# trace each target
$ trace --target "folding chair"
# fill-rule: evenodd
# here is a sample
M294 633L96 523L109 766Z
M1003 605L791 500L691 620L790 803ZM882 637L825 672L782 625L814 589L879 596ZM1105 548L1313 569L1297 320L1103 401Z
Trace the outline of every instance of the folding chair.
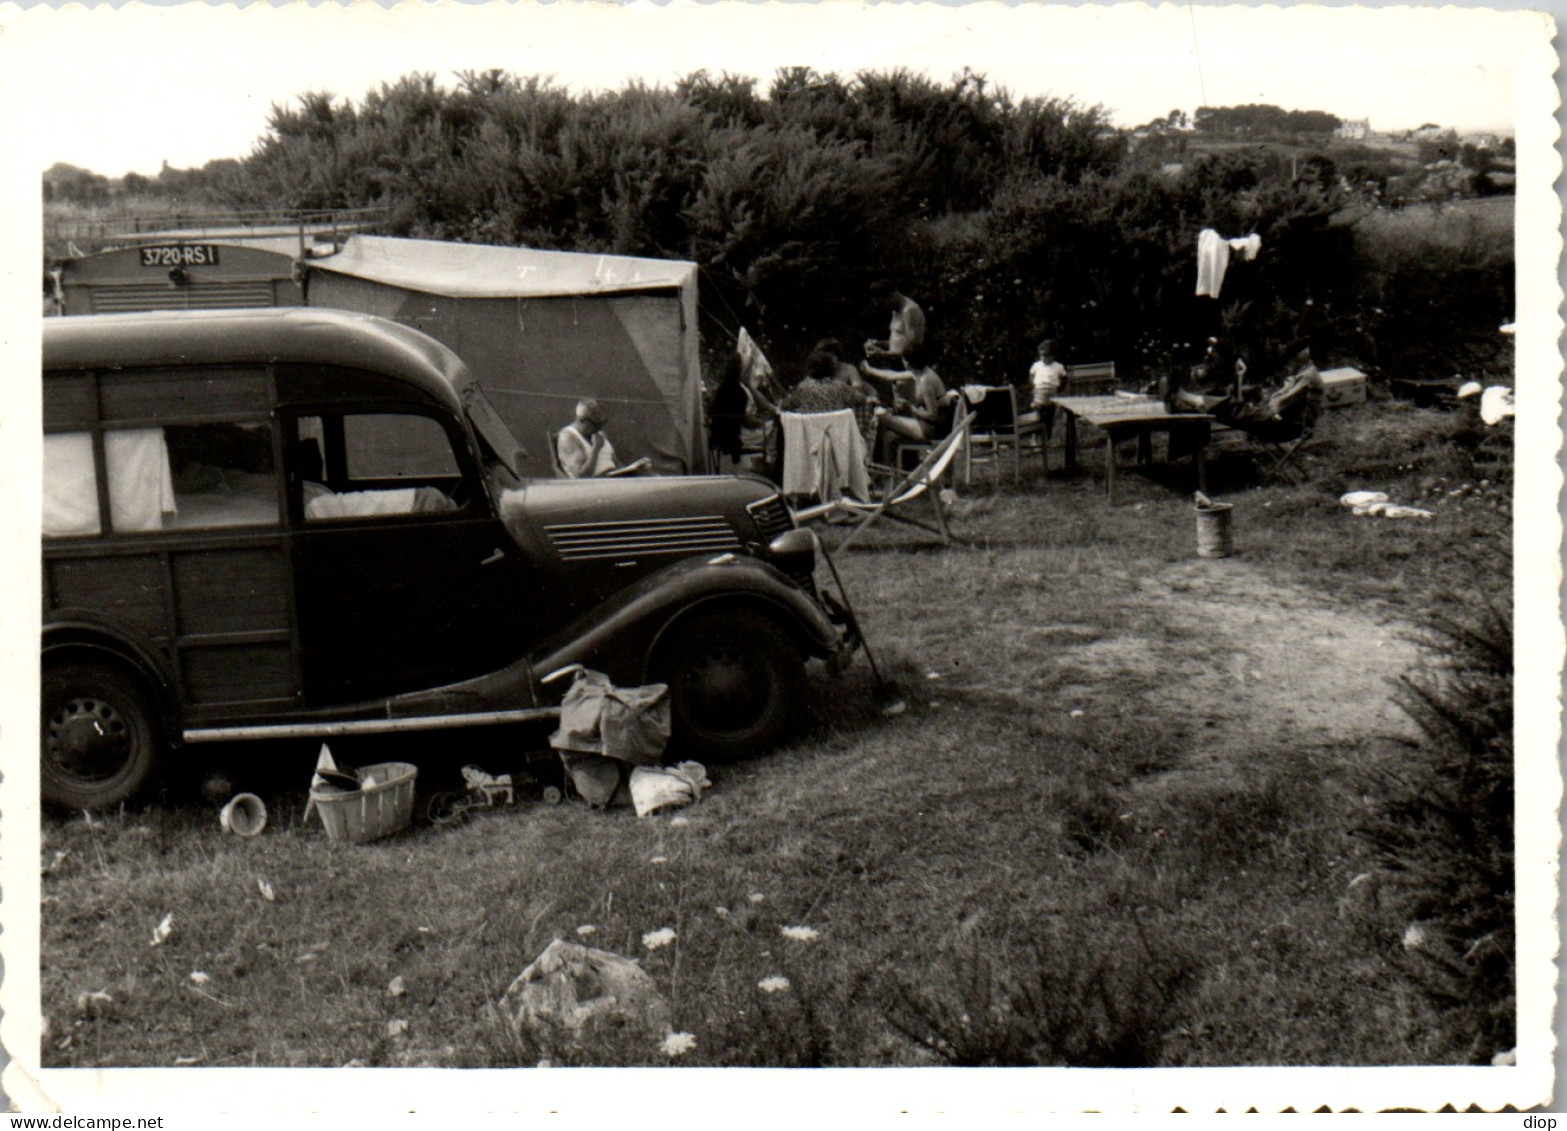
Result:
M1303 394L1298 413L1284 420L1248 422L1233 419L1228 427L1216 429L1214 435L1221 449L1234 448L1239 437L1245 450L1257 456L1265 475L1274 475L1293 483L1303 482L1310 477L1300 461L1304 448L1312 439L1323 408L1324 392L1320 382L1313 382Z
M1021 456L1025 441L1030 437L1037 437L1031 447L1048 467L1048 455L1044 442L1047 425L1042 413L1040 418L1023 424L1019 423L1016 390L1009 386L983 387L977 401L968 395L977 389L965 388L962 393L968 398L974 415L964 455L964 480L972 482L974 463L996 462L999 482L1001 458L1010 453L1014 483L1021 483Z
M858 517L860 521L836 549L845 550L871 525L882 518L924 530L939 536L944 546L952 542L967 543L950 532L940 496L941 483L965 444L974 413L966 413L946 438L934 446L918 466L874 503L862 503L847 497L794 511L795 522L802 523L835 515ZM931 523L909 514L922 498L928 500L933 515Z
M1291 439L1289 433L1249 434L1250 438L1271 460L1264 470L1265 474L1278 475L1293 483L1309 480L1309 473L1299 461L1303 448L1312 438L1321 412L1322 396L1320 386L1314 386L1308 393L1299 420L1298 429Z

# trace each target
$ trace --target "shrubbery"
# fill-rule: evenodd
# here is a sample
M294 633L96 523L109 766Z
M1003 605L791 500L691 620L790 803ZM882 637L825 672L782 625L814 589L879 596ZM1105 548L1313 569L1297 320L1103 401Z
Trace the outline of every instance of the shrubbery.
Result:
M1446 1022L1436 1055L1485 1063L1516 1045L1514 824L1511 570L1478 571L1475 591L1428 618L1425 627L1431 657L1425 667L1400 681L1398 700L1425 737L1416 754L1371 780L1372 810L1360 833L1371 847L1377 870L1363 878L1375 889L1371 922L1393 964L1423 992ZM1500 563L1511 565L1503 545Z
M1201 154L1170 174L1128 154L1126 135L1109 127L1105 110L1060 98L1013 99L968 71L944 84L903 71L834 75L789 67L762 92L753 79L697 72L668 88L632 84L616 92L574 95L545 81L493 71L463 74L450 91L423 74L385 84L357 105L314 93L273 109L268 133L226 188L230 205L310 208L384 206L393 234L696 260L713 341L723 342L742 320L779 361L799 360L822 335L854 343L880 329L885 318L865 301L868 282L889 275L925 306L942 366L957 379L1022 380L1039 336L1060 338L1069 360L1115 360L1131 374L1197 361L1209 333L1229 332L1263 378L1281 366L1290 341L1309 336L1319 357L1426 378L1475 361L1467 347L1450 348L1448 330L1489 348L1471 329L1511 318L1511 241L1453 240L1446 231L1391 237L1357 223L1332 161L1320 154L1294 169L1285 155L1260 148ZM1197 233L1206 226L1229 236L1259 233L1264 254L1229 273L1224 304L1194 297Z

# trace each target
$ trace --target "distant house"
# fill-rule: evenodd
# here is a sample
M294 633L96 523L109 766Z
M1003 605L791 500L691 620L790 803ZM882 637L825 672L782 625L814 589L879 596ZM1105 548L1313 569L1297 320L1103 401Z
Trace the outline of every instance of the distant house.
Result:
M1496 133L1475 133L1466 135L1461 139L1466 143L1474 145L1477 149L1486 150L1494 150L1501 147L1501 139Z
M1369 119L1359 119L1357 120L1342 120L1339 126L1334 130L1334 137L1339 140L1358 141L1366 141L1370 135L1370 126Z
M1406 140L1414 142L1438 140L1446 136L1449 131L1443 127L1435 124L1428 123L1410 131L1405 136Z

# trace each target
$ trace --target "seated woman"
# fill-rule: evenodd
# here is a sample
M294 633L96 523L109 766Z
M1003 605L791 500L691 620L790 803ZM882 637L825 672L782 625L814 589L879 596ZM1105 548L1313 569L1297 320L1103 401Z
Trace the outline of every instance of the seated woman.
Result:
M929 442L939 438L942 424L950 424L956 391L949 393L934 368L928 364L921 348L910 348L903 356L909 372L877 369L861 362L861 372L874 379L889 381L908 381L912 386L905 395L902 385L897 386L893 410L878 410L879 445L888 446L900 439L918 442Z

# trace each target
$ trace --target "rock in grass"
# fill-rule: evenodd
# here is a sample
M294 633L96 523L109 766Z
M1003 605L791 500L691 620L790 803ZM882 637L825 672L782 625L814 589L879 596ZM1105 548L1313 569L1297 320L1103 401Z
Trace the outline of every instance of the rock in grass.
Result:
M556 937L513 982L505 994L505 1012L519 1036L532 1041L547 1057L588 1046L596 1038L617 1030L643 1034L656 1040L671 1029L671 1010L650 976L633 960Z

